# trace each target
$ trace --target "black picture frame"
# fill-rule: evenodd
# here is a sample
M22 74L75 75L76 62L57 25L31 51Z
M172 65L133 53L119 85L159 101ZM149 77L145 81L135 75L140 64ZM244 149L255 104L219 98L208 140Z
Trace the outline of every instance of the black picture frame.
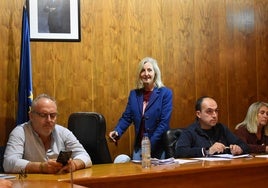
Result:
M79 42L81 41L80 20L80 0L27 0L27 7L29 14L30 36L30 41L62 41Z

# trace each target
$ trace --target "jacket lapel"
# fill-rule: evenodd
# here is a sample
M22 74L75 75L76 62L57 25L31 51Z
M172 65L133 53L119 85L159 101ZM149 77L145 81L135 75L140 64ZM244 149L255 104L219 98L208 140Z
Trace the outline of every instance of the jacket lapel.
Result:
M143 97L142 90L138 90L136 91L137 93L137 103L139 108L137 109L139 109L139 113L142 114L143 108Z

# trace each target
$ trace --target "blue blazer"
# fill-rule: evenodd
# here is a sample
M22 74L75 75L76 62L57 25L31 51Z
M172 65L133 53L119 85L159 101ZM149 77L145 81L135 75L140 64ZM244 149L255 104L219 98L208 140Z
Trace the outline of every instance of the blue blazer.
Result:
M164 150L162 141L163 133L169 129L169 125L172 111L172 92L169 88L165 87L159 88L155 87L150 97L148 104L145 109L144 115L145 121L145 130L148 134L151 142L151 156L159 158L161 154ZM117 126L115 127L115 131L117 131L120 138L122 135L133 122L135 129L135 144L138 135L143 115L142 116L143 106L143 89L134 89L136 90L131 90L129 96L127 105L125 110L118 122Z

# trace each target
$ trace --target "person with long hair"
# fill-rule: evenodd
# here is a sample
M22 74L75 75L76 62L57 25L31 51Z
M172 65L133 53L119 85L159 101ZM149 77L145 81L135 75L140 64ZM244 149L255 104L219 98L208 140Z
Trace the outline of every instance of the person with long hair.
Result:
M268 103L262 102L256 102L252 104L249 106L245 119L240 123L236 125L235 130L235 134L245 142L248 144L251 153L268 153Z

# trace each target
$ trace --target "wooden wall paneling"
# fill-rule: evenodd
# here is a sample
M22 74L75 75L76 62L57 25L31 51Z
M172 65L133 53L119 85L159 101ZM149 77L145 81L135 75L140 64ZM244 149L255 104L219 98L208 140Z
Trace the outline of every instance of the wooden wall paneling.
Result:
M256 59L257 67L256 65L257 79L257 90L258 100L268 102L268 94L267 96L268 90L267 88L268 84L268 78L267 74L268 66L268 1L266 0L258 0L256 1L255 2L255 12L254 16L255 24L256 46ZM262 71L262 70L266 70L267 71Z
M34 97L42 93L46 93L56 98L54 91L55 91L55 64L59 62L58 57L58 55L62 52L58 52L56 48L53 45L53 43L37 42L31 42L31 59L32 67L33 87Z
M231 1L226 1L225 10L225 20L224 25L221 26L224 27L224 31L226 32L225 39L223 42L224 46L226 46L225 50L224 51L224 57L227 67L227 93L226 97L227 101L228 102L226 111L228 111L228 124L230 127L230 119L234 118L233 112L235 109L234 110L233 96L230 95L229 92L234 89L233 86L234 74L235 70L233 67L235 63L234 58L234 38L235 40L234 32L234 28L235 26L233 20L234 20L233 11L234 13L234 8L232 3L233 1L229 0Z
M83 59L82 60L86 66L82 68L87 70L89 80L84 79L87 84L83 87L87 87L88 91L83 94L86 99L86 95L89 95L87 99L83 101L82 108L80 105L80 110L85 111L94 111L102 113L106 117L104 113L101 109L96 109L96 100L97 96L103 97L99 94L95 95L95 88L96 90L95 84L98 82L95 82L95 77L97 77L101 74L95 72L95 66L99 64L102 65L102 62L96 61L96 57L102 52L102 49L98 42L101 42L101 38L98 33L100 29L99 23L100 25L103 19L100 15L101 7L97 5L101 2L92 0L86 1L88 0L83 0L81 6L80 5L81 11L81 15L82 15L81 19L82 35L81 42L82 44L80 48L80 56L82 54ZM81 78L78 74L77 79ZM75 95L77 93L74 91Z
M231 18L228 24L232 23L233 29L232 52L233 62L229 68L229 110L230 114L229 119L229 123L232 128L234 128L236 124L243 120L247 110L248 106L253 102L257 100L256 89L257 89L256 80L255 44L254 42L255 38L254 33L254 23L252 20L254 16L253 7L253 1L228 1L228 13Z
M224 3L221 1L196 1L195 9L194 13L196 22L194 23L195 27L195 47L194 51L195 55L195 66L196 92L195 94L197 99L201 96L206 95L214 97L218 104L219 109L226 107L226 100L225 96L220 95L225 92L227 88L226 75L225 66L225 62L220 62L220 45L221 35L220 26L222 19L221 13L223 13L222 9L224 9ZM225 117L228 112L224 111L219 113L219 117ZM222 118L219 119L222 120Z
M0 102L1 106L0 111L0 119L1 125L0 138L1 136L0 144L5 146L10 131L14 128L15 124L15 117L17 113L16 109L17 105L17 91L13 91L18 87L17 81L18 77L18 69L17 65L19 62L18 58L20 53L20 43L17 42L20 37L20 31L21 19L17 19L18 17L21 18L21 13L18 9L19 3L14 2L2 1L0 8L0 31L1 44L0 49L1 55L0 59L1 59L0 77L1 83Z
M228 19L226 15L226 7L224 1L223 3L222 1L217 10L218 14L218 24L217 26L219 30L219 67L220 73L219 78L220 76L219 89L217 96L223 100L218 101L218 105L220 110L219 117L219 121L223 123L229 127L230 129L229 118L230 114L229 109L229 99L228 95L229 85L228 79L229 75L228 68L231 63L232 65L232 57L230 56L232 49L229 47L232 35L229 35L227 24L228 23Z
M147 6L151 8L151 12L149 18L148 16L148 21L144 26L145 31L149 31L147 39L147 46L148 50L151 49L151 53L147 54L153 56L158 62L159 66L161 70L162 76L164 75L166 67L164 65L164 61L166 45L166 40L165 29L166 29L165 25L166 19L170 19L165 16L165 15L164 11L166 7L166 4L162 2L164 1L158 0L153 2L151 1ZM151 27L148 27L147 25L151 24Z
M53 72L54 79L54 83L53 96L57 96L56 98L59 112L58 121L60 124L67 127L68 115L74 111L83 111L81 108L81 104L86 101L88 106L90 103L88 99L91 96L89 91L88 83L90 83L90 77L88 73L88 69L87 62L82 61L82 55L77 54L80 53L77 43L73 43L65 42L64 44L56 43L52 44L55 49L63 48L58 54L54 54L55 58L53 61L54 73ZM73 58L68 57L69 53Z
M99 111L104 114L107 122L107 134L114 128L125 107L128 93L128 84L127 79L129 75L127 69L129 62L125 62L126 48L126 42L125 37L126 35L125 24L127 20L127 12L123 11L126 4L112 1L106 1L95 6L99 11L99 15L96 15L95 19L98 20L95 25L96 33L102 34L96 38L98 42L97 47L100 51L96 57L96 62L94 62L94 97L95 101L94 106L96 111ZM124 137L119 141L118 148L114 148L112 143L110 146L112 154L116 155L118 151L129 154L129 143L131 139L127 131Z
M167 60L165 60L166 74L165 80L165 84L173 90L173 109L171 121L171 128L180 127L184 127L191 123L195 117L194 112L194 105L195 97L190 93L195 93L195 88L194 57L193 50L194 52L194 20L193 9L194 11L193 1L170 1L169 6L166 11L168 14L166 24L166 30L165 34L167 42L167 46L165 50L165 56Z

